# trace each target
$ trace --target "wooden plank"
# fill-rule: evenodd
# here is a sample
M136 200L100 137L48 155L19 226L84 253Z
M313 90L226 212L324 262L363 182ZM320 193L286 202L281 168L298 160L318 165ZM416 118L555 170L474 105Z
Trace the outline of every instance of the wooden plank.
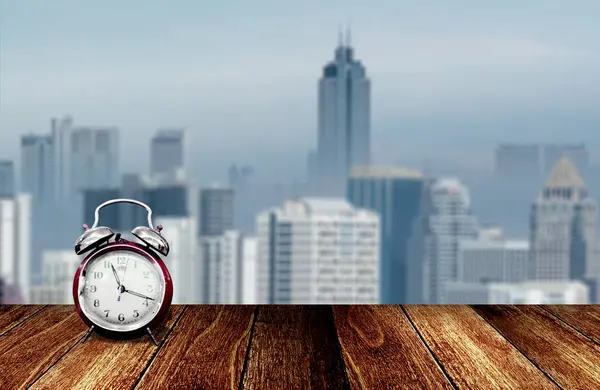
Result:
M84 334L87 329L76 312L73 306L62 305L49 307L0 339L0 382L5 389L15 389L24 388L29 385L40 375L51 366L72 347Z
M133 340L110 340L94 333L83 343L79 343L62 359L30 387L36 389L117 389L132 388L137 381L153 356L157 348L148 336ZM153 333L159 344L168 334L184 309L184 306L177 305L172 307L164 323L155 329Z
M46 306L43 305L0 305L0 337L6 333L40 311Z
M288 390L303 389L322 389L326 388L339 389L347 388L348 384L344 371L343 362L337 342L331 309L329 306L314 306L268 305L259 307L258 315L249 352L246 370L243 377L243 388L248 389L284 389Z
M174 330L151 364L136 388L141 389L197 389L238 389L254 316L255 306L206 306L188 306Z
M468 306L449 305L445 306L407 305L404 307L409 317L439 362L458 388L465 389L557 389L556 385L551 381L501 335L474 311Z
M453 389L448 380L416 332L399 306L384 305L333 306L335 322L351 389Z
M600 343L600 305L549 305L542 307L549 311L582 333L594 340L595 342Z
M580 334L545 310L537 306L476 306L476 311L490 323L541 369L545 371L557 383L564 388L575 389L600 389L600 347L591 340Z

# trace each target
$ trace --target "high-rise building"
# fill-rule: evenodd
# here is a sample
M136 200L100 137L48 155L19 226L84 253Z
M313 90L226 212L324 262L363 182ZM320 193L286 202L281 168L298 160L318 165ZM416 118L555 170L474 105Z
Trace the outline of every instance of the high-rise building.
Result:
M244 257L243 262L243 285L242 304L258 304L257 295L257 245L258 241L256 237L244 237L243 248L243 253Z
M21 139L21 175L20 192L32 194L32 198L35 203L42 203L54 200L55 182L54 150L53 139L50 135L38 135L30 134L24 135Z
M27 300L31 283L31 258L30 254L31 242L31 196L27 194L13 197L0 198L0 276L6 285L14 286L20 292L20 296Z
M381 235L380 292L381 302L385 304L407 303L411 294L411 280L419 276L409 272L410 265L408 261L409 248L422 232L418 228L418 222L423 211L424 201L424 180L422 174L417 171L399 167L364 166L353 168L348 184L347 193L347 198L354 206L371 210L377 212L381 219ZM419 268L417 264L413 267Z
M424 297L423 301L429 303L446 303L445 296L445 283L458 279L458 267L459 245L461 240L477 238L478 224L470 208L470 197L468 189L456 179L441 179L434 182L430 189L431 193L432 209L429 218L429 233L425 239L424 266L425 270L423 284Z
M456 280L467 283L518 283L526 281L529 261L529 240L507 239L503 237L491 237L481 233L477 239L463 239L459 244L459 250L457 268L458 274Z
M106 127L74 126L72 118L67 116L60 120L52 118L51 125L53 147L55 182L55 194L57 199L69 199L86 189L94 189L118 186L120 177L119 168L119 133L116 127Z
M77 269L83 259L75 254L72 250L49 250L42 253L42 285L32 286L29 296L29 303L34 304L73 304L73 297L72 293L73 279Z
M176 171L184 169L184 137L185 131L182 129L161 129L152 137L150 148L150 161L151 173L154 175L173 175Z
M380 226L379 217L371 211L355 208L342 198L303 198L286 201L281 207L264 211L257 216L258 241L257 248L257 298L259 303L290 303L294 304L307 303L379 303L379 230Z
M245 252L251 249L246 243L246 239L240 231L228 230L219 236L201 237L201 247L204 279L203 279L205 303L238 304L244 303L246 289L256 285L247 286L246 271L251 275L255 275L254 269L248 269L252 264L252 257L256 252Z
M575 281L553 282L547 282L535 281L516 284L491 284L487 286L488 290L488 304L589 304L589 289L584 283Z
M339 44L335 51L335 59L324 66L318 89L318 134L317 163L320 177L319 184L319 190L328 195L344 195L347 176L355 165L370 165L370 102L371 84L363 64L355 58L348 31L346 39L340 37Z
M215 186L200 189L199 204L199 234L202 236L220 236L227 230L232 230L234 227L234 189L221 187Z
M0 197L10 197L14 196L15 192L14 167L13 161L5 160L0 160Z
M548 177L538 197L532 205L530 217L530 246L531 250L529 268L529 279L556 281L581 280L586 278L591 267L590 263L594 261L597 215L596 205L594 201L588 194L585 184L579 175L577 169L568 157L562 157L555 165Z
M202 302L201 287L202 289L202 269L200 259L197 232L196 218L191 217L158 217L154 220L155 225L161 224L164 228L161 233L167 240L170 246L170 254L164 259L173 281L173 304L197 304Z
M540 160L540 145L536 144L501 144L496 148L495 155L495 176L504 179L537 180L540 176L541 171Z
M548 174L558 161L564 156L568 157L576 167L579 172L588 172L589 166L590 164L589 153L584 143L579 144L547 144L543 146L542 158L543 158L542 166L545 174Z

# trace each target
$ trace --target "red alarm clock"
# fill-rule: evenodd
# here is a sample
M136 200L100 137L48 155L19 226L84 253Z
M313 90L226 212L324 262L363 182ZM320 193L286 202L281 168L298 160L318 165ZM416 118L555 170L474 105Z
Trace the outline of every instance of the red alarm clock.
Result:
M95 211L95 219L92 228L84 224L85 233L76 240L75 252L80 255L90 252L80 265L75 275L73 285L73 296L76 309L82 319L90 328L84 340L95 330L108 337L133 337L147 331L156 345L155 341L150 329L165 318L171 303L173 292L172 280L168 270L160 255L167 257L169 250L168 242L161 234L162 226L154 227L152 221L152 209L144 203L130 199L114 199L99 205ZM138 205L146 209L148 226L138 226L130 232L141 242L131 242L122 238L108 227L98 226L100 209L118 203L126 203Z

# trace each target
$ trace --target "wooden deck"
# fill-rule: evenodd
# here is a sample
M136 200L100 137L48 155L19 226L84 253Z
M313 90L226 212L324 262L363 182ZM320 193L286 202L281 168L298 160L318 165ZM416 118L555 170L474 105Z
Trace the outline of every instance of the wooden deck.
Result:
M111 341L94 334L82 344L86 328L72 306L0 306L0 389L7 389L182 389L477 389L600 389L600 306L246 306L174 306L163 326L153 332L160 344L157 348L147 337L131 341Z

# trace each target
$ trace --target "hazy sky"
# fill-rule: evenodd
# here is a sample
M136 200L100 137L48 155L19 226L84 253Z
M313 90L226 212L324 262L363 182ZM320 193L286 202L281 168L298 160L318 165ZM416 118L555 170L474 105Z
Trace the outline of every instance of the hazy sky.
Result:
M495 141L582 140L600 148L600 22L600 1L507 0L369 1L287 1L113 0L95 1L63 0L0 0L0 157L17 158L19 134L29 131L47 132L50 117L71 113L76 124L119 125L126 150L125 169L146 169L148 139L158 126L187 126L190 163L206 174L210 160L220 175L227 162L235 160L302 171L306 151L316 144L317 81L323 65L332 57L339 24L350 23L357 56L364 62L373 83L373 145L378 161L417 161L422 157L460 156L462 162L488 160ZM461 153L461 146L469 146L470 153Z

